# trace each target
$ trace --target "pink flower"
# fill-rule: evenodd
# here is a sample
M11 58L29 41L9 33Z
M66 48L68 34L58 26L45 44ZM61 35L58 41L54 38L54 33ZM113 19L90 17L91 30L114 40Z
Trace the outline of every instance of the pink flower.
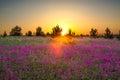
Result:
M6 57L8 61L13 62L14 62L14 59L10 56L8 56Z
M58 70L58 73L62 73L62 69L60 67Z
M110 62L106 62L105 64L104 62L104 67L107 68L111 67L110 66Z

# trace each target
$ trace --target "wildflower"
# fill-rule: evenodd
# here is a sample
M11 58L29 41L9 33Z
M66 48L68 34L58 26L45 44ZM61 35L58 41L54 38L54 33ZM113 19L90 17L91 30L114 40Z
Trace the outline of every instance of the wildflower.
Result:
M60 67L58 70L59 75L61 72L62 74L62 69Z
M6 57L8 61L13 62L14 62L14 59L10 56L8 56Z

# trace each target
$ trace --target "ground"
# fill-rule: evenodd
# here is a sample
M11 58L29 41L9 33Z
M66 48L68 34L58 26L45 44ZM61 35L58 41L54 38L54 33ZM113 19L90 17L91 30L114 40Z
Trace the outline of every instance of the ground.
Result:
M56 38L46 37L8 37L4 38L0 38L0 80L107 80L119 80L120 78L120 41L116 39L110 39L98 38L94 39L88 38L74 38L60 37Z

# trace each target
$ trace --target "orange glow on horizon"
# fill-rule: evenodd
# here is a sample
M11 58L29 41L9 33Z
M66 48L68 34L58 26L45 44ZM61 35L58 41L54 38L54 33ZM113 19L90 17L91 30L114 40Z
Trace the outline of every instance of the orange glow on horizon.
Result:
M64 36L65 37L59 37L52 39L54 43L51 44L52 51L52 55L56 57L54 58L60 58L65 55L63 53L64 51L64 45L68 44L72 43L70 44L75 44L75 39L73 38L68 37Z

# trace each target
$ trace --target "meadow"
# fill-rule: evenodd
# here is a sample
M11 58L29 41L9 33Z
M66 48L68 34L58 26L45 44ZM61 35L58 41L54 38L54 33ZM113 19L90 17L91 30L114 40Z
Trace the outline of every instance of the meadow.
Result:
M98 38L94 39L88 38L73 38L61 37L57 38L45 37L8 37L4 38L0 38L0 80L120 80L120 41L116 39L110 39Z

